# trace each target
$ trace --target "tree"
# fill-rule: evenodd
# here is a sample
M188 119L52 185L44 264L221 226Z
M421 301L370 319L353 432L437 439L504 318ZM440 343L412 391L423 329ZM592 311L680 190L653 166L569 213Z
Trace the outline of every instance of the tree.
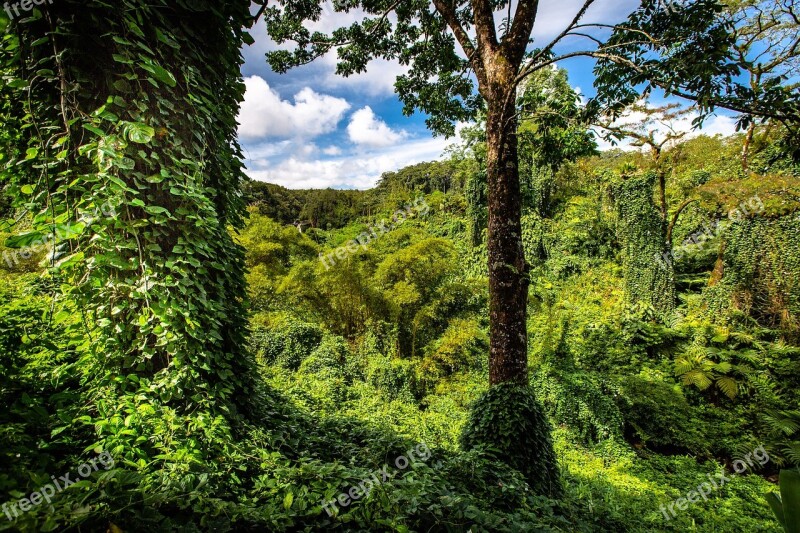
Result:
M546 167L555 172L563 163L596 153L596 144L588 128L580 101L581 97L570 84L567 71L554 65L550 68L538 70L521 82L518 99L520 152L525 161L521 162L520 168Z
M697 111L692 107L685 107L675 101L661 106L651 106L646 98L629 107L623 115L618 117L606 116L597 121L598 127L607 132L607 137L619 140L626 138L632 139L632 147L646 147L650 153L652 166L657 178L660 211L666 233L664 237L667 247L671 249L673 229L681 213L692 201L687 199L677 208L670 222L668 218L667 186L666 181L667 173L663 156L666 148L673 146L687 135L688 131L679 127L676 122L686 118Z
M633 13L625 24L616 25L605 46L614 50L616 54L596 54L598 61L595 70L598 96L589 103L593 113L607 108L619 112L656 88L669 96L678 96L695 102L700 113L698 124L718 107L740 113L740 126L745 127L754 119L778 121L796 132L800 119L800 101L797 97L796 69L798 48L797 33L798 14L793 2L774 0L732 0L728 2L709 2L706 10L695 11L701 17L690 23L696 33L694 38L683 42L677 37L687 29L681 24L672 25L667 14L653 14L649 9L640 9ZM673 3L665 12L673 15L685 7ZM664 49L665 43L671 41L676 45L670 50ZM760 70L763 75L757 84L752 83ZM762 71L766 65L770 67L769 73ZM778 60L774 65L767 58Z
M554 66L539 70L521 82L517 104L520 120L518 131L520 143L520 169L523 182L525 207L531 207L542 217L548 217L554 185L554 175L564 163L575 160L580 157L596 153L597 144L587 126L585 114L580 103L581 97L569 83L567 71Z
M364 17L347 27L338 28L329 35L309 31L307 21L318 20L323 10L319 1L295 2L282 0L262 8L270 34L278 43L295 42L294 49L269 52L267 58L277 73L310 62L334 50L338 51L338 74L347 75L364 71L372 58L396 59L410 70L397 78L396 88L408 114L418 109L428 114L427 125L436 133L453 134L455 121L472 119L483 100L486 111L489 281L490 287L490 383L495 384L506 382L527 383L527 341L526 326L529 273L521 238L521 208L516 99L519 84L532 74L562 60L581 55L627 64L631 62L627 52L644 43L668 56L679 56L675 42L711 54L727 44L725 27L711 27L719 10L716 1L704 0L667 10L658 0L645 0L632 21L640 28L634 32L628 25L607 45L590 31L608 29L602 25L580 23L595 0L586 0L571 22L555 39L539 48L528 50L540 5L538 0L504 1L476 0L441 0L400 2L396 0L363 0L359 2L334 2L335 11L363 10ZM557 54L555 49L569 38L580 39L590 43L589 48ZM496 13L502 21L496 25Z
M734 48L737 61L741 65L748 79L749 88L754 98L760 98L762 93L769 93L776 86L790 93L800 88L800 79L796 76L800 65L800 10L791 2L776 0L735 0L728 7L728 16L731 24L735 29L735 43ZM742 162L744 169L748 170L751 147L757 123L756 114L745 114L742 125L747 127L742 151ZM798 135L797 129L800 125L795 121L778 119L791 129L794 136Z
M245 350L247 327L244 309L244 252L228 231L242 226L244 209L240 191L243 178L241 153L236 138L238 106L243 97L240 48L248 38L243 28L252 21L248 2L167 2L62 0L39 7L11 23L0 50L0 66L5 74L0 99L15 105L1 105L3 126L15 125L20 134L0 137L5 155L0 175L15 198L15 207L31 214L33 228L17 242L53 233L56 245L47 273L63 291L58 297L74 302L82 315L71 334L86 341L80 352L82 399L70 414L96 432L92 441L129 465L158 465L142 487L161 485L167 472L198 474L199 459L225 456L232 428L254 409L251 364ZM68 324L68 317L54 316L55 324ZM109 205L109 212L97 216L98 206ZM227 478L210 476L210 485Z

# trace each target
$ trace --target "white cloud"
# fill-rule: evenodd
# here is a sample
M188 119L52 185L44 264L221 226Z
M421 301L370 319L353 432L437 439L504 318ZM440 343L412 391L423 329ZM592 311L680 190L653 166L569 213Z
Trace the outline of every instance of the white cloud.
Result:
M308 138L334 131L350 105L346 100L332 96L320 94L308 87L304 88L294 96L294 103L282 99L262 77L252 76L245 79L246 91L239 115L239 137L245 139L256 139L268 137L295 137Z
M353 114L347 127L347 132L350 139L354 144L373 147L381 147L393 145L403 139L408 135L404 132L397 132L391 129L387 124L377 117L368 105Z
M341 155L342 151L339 147L335 146L330 146L323 149L323 153L326 155L333 156Z
M253 179L282 185L291 188L350 188L365 189L373 187L384 172L395 171L406 166L425 161L439 160L446 147L455 141L442 138L412 140L389 147L372 149L366 152L348 153L332 158L318 158L297 152L284 159L248 161L247 174Z
M736 134L736 128L737 120L733 117L722 115L714 115L705 121L701 130L697 130L690 132L689 137L694 137L702 135L716 136L714 135L730 136ZM687 124L683 127L691 128L691 118L685 121Z
M736 134L736 119L726 115L713 115L705 120L701 128L695 129L692 123L700 114L695 112L674 121L667 123L677 132L685 132L686 134L679 142L703 135L712 136L720 135L724 137ZM616 148L628 151L644 150L648 148L632 146L632 140L624 139L615 146L601 138L597 138L599 150L607 150ZM646 115L641 112L631 112L624 115L618 123L632 124L645 119ZM651 126L656 132L655 138L657 142L663 139L668 130L665 125L655 124Z

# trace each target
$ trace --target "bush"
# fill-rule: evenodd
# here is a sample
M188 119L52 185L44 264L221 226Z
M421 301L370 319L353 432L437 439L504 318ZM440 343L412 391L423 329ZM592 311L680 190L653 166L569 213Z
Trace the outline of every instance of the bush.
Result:
M657 375L644 375L620 378L620 394L617 398L617 403L624 419L626 439L635 445L642 444L660 450L676 452L688 451L702 455L709 453L706 438L701 430L702 424L695 415L695 410L687 401L680 385L661 381Z
M561 496L562 491L556 458L551 437L551 428L540 404L536 399L532 388L509 383L494 386L472 406L470 416L461 436L460 443L463 450L481 449L489 455L505 462L522 473L535 494L556 498Z
M307 374L311 374L328 377L344 378L346 373L346 363L350 356L349 348L345 340L341 336L326 335L320 344L300 365L300 371Z
M287 318L271 324L267 327L258 327L253 330L250 341L252 351L261 363L272 364L277 364L287 369L296 370L300 367L302 361L314 351L320 343L323 337L323 330L318 326Z
M612 397L619 393L614 386L595 374L584 372L569 372L543 367L532 376L532 386L537 397L541 402L548 416L557 423L571 428L585 444L589 444L608 439L614 439L622 436L623 418Z
M383 393L389 399L401 399L412 402L420 398L422 394L416 376L416 365L414 361L378 355L368 362L369 366L367 371L368 377L368 383Z

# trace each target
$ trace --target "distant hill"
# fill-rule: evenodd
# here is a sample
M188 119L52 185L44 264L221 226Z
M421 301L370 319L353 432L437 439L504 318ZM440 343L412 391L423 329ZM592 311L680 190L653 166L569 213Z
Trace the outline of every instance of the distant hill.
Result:
M397 171L384 173L380 178L375 188L366 190L306 189L289 189L279 185L255 181L246 182L244 189L245 199L249 205L257 207L259 213L282 223L325 229L342 228L359 217L368 216L408 197L409 193L429 194L437 190L444 193L464 189L464 178L457 174L455 164L450 161L436 161L416 164Z

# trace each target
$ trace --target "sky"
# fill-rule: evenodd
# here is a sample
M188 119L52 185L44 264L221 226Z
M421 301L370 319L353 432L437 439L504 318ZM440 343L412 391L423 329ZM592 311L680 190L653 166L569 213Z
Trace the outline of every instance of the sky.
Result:
M279 184L292 189L316 188L367 189L375 185L382 173L396 170L412 164L439 159L446 148L459 139L435 137L426 129L424 115L417 113L408 118L402 114L402 105L394 93L394 80L405 68L397 63L380 60L371 62L366 73L346 78L335 75L336 55L332 53L308 65L280 74L273 72L265 60L265 52L279 48L268 36L263 21L250 32L257 42L243 49L246 92L239 116L239 140L244 150L247 175L256 180ZM567 26L583 4L583 0L542 0L533 34L536 42L547 43ZM615 23L622 21L638 4L639 0L598 0L587 13L584 22ZM568 70L571 84L584 96L593 96L593 60L577 57L558 64ZM321 20L310 25L312 30L328 31L357 20L359 13L341 14L325 8ZM702 133L727 135L735 132L735 121L731 116L719 115L708 120ZM587 41L565 40L558 51L567 52L586 47ZM691 117L678 126L691 130ZM601 149L611 146L601 142Z

